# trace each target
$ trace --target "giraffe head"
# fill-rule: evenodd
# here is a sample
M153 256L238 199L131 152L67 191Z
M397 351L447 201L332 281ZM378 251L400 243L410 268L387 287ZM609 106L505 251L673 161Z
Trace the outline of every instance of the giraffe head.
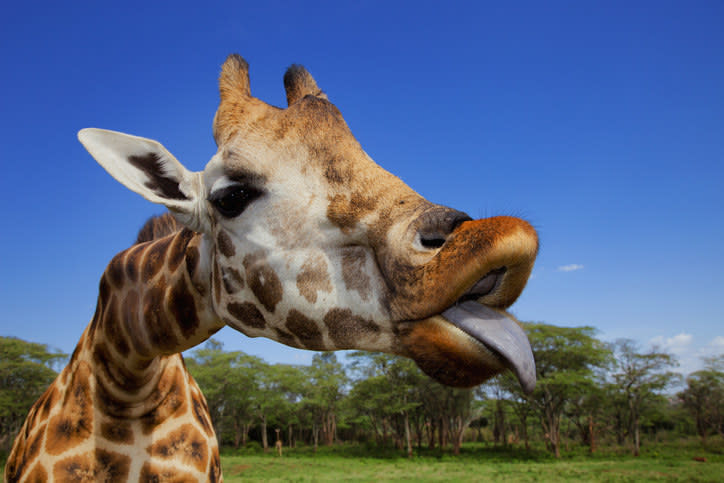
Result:
M288 107L282 110L251 96L247 63L238 55L230 55L224 64L220 77L220 102L213 127L218 150L202 172L190 172L156 141L104 130L83 129L78 137L99 163L124 185L153 202L164 204L179 221L202 235L200 270L208 276L208 297L219 320L251 337L264 336L295 347L317 350L358 349L390 352L413 358L424 371L441 382L457 386L473 386L509 367L528 391L535 385L535 368L528 340L519 325L503 312L521 293L531 272L538 246L536 231L526 222L509 216L475 220L458 211L430 203L397 178L377 165L358 144L339 112L303 67L291 66L284 77Z

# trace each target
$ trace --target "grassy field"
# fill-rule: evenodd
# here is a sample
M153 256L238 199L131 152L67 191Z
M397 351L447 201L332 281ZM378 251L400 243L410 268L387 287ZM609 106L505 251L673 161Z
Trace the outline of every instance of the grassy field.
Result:
M635 458L621 450L604 450L592 456L587 455L582 449L572 451L557 461L545 452L486 447L479 445L467 445L460 456L427 452L408 459L392 452L384 454L368 451L358 446L346 446L331 448L321 448L316 455L308 448L286 450L285 455L280 458L273 454L262 454L251 452L240 454L226 453L221 457L225 481L414 481L629 481L657 481L724 482L724 445L716 443L705 448L695 442L686 440L679 443L660 444L644 449L640 457ZM695 457L707 460L695 461Z
M724 442L716 439L704 447L694 438L645 446L640 457L634 458L623 448L603 448L594 455L587 455L585 448L571 447L559 461L542 449L529 451L478 444L466 444L459 456L432 451L423 451L409 460L395 450L382 450L356 445L341 445L333 447L320 447L316 454L309 447L286 449L281 459L271 451L267 454L259 450L224 451L221 456L225 482L252 481L430 481L457 481L554 482L565 481L588 482L609 481L622 482L660 481L719 482L724 481Z

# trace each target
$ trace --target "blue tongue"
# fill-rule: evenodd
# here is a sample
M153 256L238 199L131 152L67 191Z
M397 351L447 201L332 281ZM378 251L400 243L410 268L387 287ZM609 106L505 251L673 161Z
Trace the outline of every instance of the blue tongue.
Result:
M534 357L527 337L520 325L504 314L473 301L468 301L455 305L441 314L445 319L471 336L499 355L506 366L515 373L524 391L529 395L534 390L536 382L536 374Z

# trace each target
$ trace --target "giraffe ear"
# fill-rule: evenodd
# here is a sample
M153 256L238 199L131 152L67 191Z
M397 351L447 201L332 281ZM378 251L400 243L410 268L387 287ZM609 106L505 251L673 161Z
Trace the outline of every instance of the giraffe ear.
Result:
M204 208L204 185L202 181L202 174L189 171L169 152L157 141L113 131L91 128L86 128L78 132L79 141L105 170L125 186L152 202L161 204L167 207L181 223L196 231L203 231L208 225L208 219Z

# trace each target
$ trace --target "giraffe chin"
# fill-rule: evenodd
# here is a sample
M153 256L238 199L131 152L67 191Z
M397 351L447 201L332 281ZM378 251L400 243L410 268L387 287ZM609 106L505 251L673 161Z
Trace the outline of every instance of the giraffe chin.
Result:
M456 387L473 387L508 369L516 375L524 391L529 394L534 390L536 381L535 364L530 344L522 328L509 314L486 306L474 301L466 301L449 308L441 314L419 321L409 323L403 339L408 354L426 374L443 384Z

